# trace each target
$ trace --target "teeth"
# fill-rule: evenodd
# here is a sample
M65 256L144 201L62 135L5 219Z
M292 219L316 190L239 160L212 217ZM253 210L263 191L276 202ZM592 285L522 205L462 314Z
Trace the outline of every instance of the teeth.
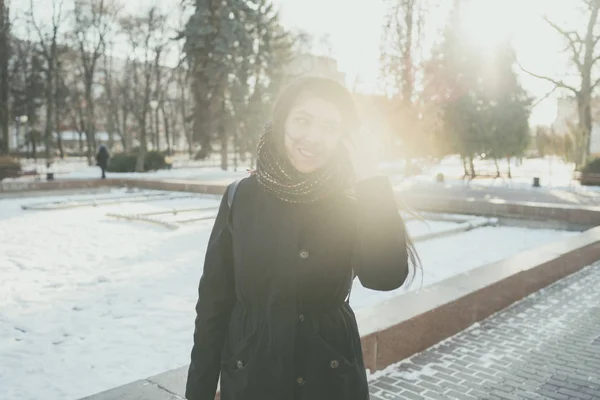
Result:
M304 149L299 149L297 150L301 153L300 154L306 157L313 158L311 157L316 157L316 154L310 152Z

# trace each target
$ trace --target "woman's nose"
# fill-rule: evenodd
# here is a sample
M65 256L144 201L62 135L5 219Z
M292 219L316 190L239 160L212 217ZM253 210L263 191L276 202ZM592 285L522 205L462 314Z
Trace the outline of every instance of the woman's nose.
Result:
M322 139L322 133L318 124L312 124L307 131L305 136L304 138L306 142L315 143L319 143Z

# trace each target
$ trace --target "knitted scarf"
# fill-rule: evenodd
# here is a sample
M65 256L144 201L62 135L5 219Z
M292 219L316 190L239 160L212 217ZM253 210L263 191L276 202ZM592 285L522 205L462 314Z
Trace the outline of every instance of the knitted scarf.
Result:
M305 174L299 172L290 163L286 155L279 151L270 122L264 128L259 141L257 151L257 168L254 172L260 184L269 192L281 200L292 203L313 203L328 197L333 194L338 193L348 187L350 177L349 170L337 159L333 159L325 166L314 172Z

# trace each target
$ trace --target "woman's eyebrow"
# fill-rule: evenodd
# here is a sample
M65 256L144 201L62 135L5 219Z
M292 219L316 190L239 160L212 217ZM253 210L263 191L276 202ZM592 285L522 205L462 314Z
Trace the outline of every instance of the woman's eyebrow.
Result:
M296 113L294 114L298 115L310 117L315 117L312 114L302 109L300 109L294 112Z

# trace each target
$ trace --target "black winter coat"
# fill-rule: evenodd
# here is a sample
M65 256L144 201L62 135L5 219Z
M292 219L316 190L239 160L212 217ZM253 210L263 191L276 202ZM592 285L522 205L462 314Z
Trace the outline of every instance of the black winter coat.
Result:
M221 400L369 400L368 387L359 334L354 313L345 300L352 282L352 267L364 287L384 291L399 288L406 279L408 268L405 233L389 180L383 176L358 183L355 198L340 196L316 204L302 205L283 202L262 189L253 175L240 182L231 214L224 194L207 249L203 274L200 282L193 346L185 396L190 400L214 400L219 373L221 375Z

